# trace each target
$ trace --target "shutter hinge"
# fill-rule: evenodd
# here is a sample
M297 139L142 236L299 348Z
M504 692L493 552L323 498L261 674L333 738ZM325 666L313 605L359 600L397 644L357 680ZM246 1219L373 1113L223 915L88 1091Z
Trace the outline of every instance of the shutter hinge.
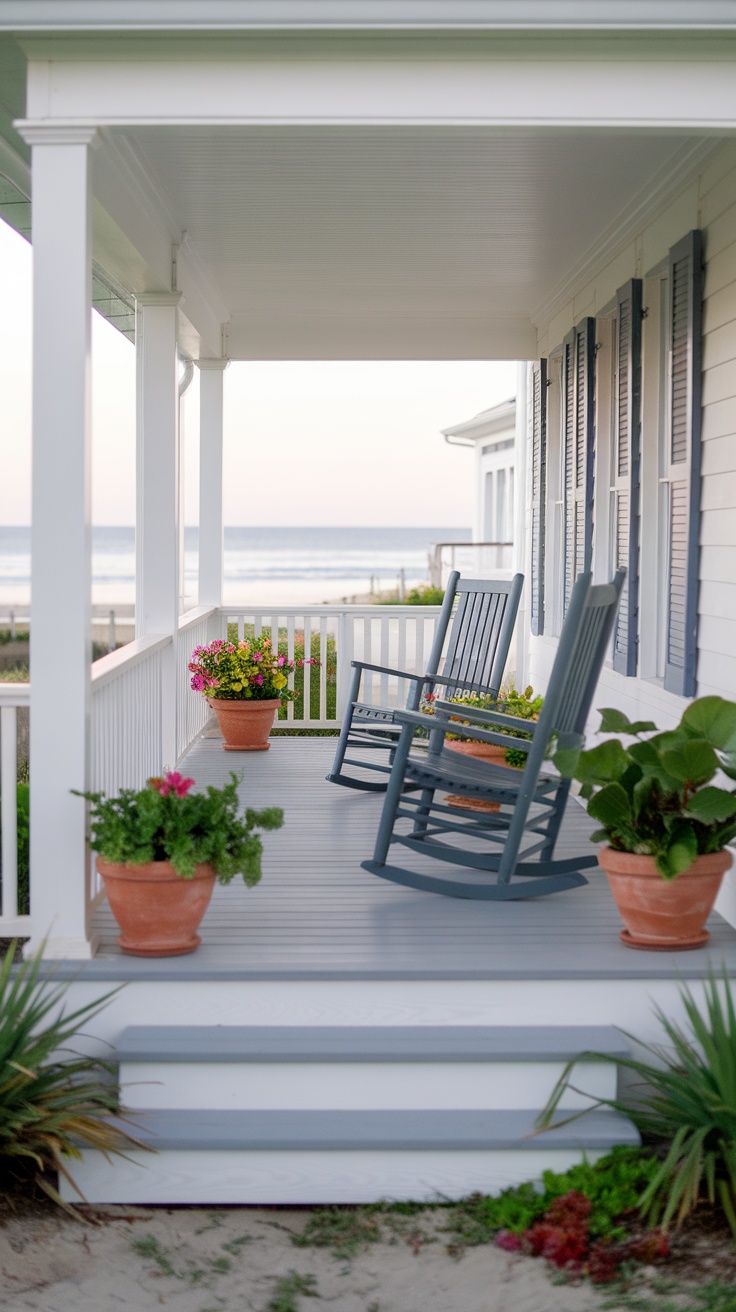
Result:
M643 306L641 312L641 316L642 320L647 319L649 314L649 306Z
M604 345L602 341L597 341L594 346L594 355L597 356L598 352L602 349Z

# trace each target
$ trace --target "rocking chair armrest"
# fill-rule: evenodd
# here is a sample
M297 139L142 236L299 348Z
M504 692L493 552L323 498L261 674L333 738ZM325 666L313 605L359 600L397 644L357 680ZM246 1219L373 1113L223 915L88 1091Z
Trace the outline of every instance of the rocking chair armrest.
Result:
M456 703L439 700L435 702L435 709L440 709L445 713L449 713L455 717L483 724L493 725L497 724L503 728L514 729L519 729L533 737L537 727L537 721L529 720L500 712L487 710Z
M351 666L356 669L367 670L373 672L396 677L409 681L420 682L427 682L435 676L417 674L359 660L351 660Z
M477 726L461 725L443 710L438 713L436 709L430 717L424 712L401 710L394 711L394 721L405 726L420 727L430 735L439 731L444 735L449 732L458 736L492 744L515 750L528 751L531 747L531 739L524 740L498 731L483 729Z

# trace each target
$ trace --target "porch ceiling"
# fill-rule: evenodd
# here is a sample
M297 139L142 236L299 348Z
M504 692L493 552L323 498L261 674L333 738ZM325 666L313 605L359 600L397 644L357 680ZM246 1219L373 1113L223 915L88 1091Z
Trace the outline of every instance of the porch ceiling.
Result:
M701 145L694 137L631 130L509 129L474 127L308 126L212 127L159 126L107 130L100 154L124 154L173 232L185 233L183 251L211 300L229 318L227 352L233 359L342 358L518 358L535 354L534 318L556 289L600 244L625 234L626 225L678 178ZM96 252L118 277L113 249Z

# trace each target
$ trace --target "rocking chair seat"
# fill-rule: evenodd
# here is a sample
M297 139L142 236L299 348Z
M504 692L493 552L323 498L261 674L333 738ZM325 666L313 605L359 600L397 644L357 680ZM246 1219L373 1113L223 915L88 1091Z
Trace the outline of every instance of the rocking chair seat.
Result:
M439 752L411 753L405 771L405 779L411 779L417 787L435 788L513 805L518 795L523 771L493 762L487 762L463 755L452 749L444 748ZM560 786L559 774L539 773L533 796L542 799Z

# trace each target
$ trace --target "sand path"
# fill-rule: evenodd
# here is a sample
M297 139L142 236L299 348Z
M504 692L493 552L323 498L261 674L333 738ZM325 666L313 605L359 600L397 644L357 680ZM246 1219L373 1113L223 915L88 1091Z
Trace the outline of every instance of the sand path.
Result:
M0 1307L8 1312L158 1312L163 1306L174 1312L314 1312L335 1308L336 1312L596 1312L603 1299L591 1286L554 1285L541 1261L504 1253L490 1246L468 1249L458 1258L447 1253L437 1214L399 1223L404 1231L369 1247L351 1259L339 1259L329 1249L294 1246L291 1236L302 1231L310 1213L303 1211L221 1208L133 1209L105 1208L106 1221L96 1226L82 1225L57 1214L14 1216L0 1231Z

